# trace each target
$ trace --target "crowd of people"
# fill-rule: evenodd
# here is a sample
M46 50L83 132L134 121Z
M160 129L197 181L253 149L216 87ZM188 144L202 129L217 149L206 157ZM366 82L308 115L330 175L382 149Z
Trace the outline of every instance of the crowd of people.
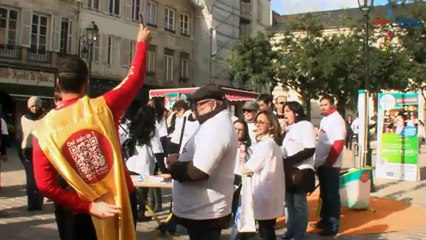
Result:
M271 94L261 94L256 101L247 101L242 106L243 117L239 118L231 115L224 90L219 85L209 85L199 88L189 99L176 101L171 109L166 109L161 101L151 100L145 103L133 101L143 84L146 68L146 50L151 37L150 30L141 25L137 37L137 43L133 61L127 76L119 86L97 98L87 97L88 70L84 61L74 56L66 57L59 61L55 97L55 109L48 112L43 109L40 97L28 98L28 113L21 118L20 157L25 168L27 184L28 211L42 210L44 197L51 199L55 205L55 216L58 227L60 239L136 239L135 229L136 223L152 220L145 213L147 203L156 211L163 210L161 189L134 188L130 175L142 175L170 174L173 181L172 200L173 226L178 224L185 227L191 240L220 239L222 230L233 224L232 239L248 239L252 234L240 230L238 209L244 207L244 198L249 198L252 204L251 215L258 224L258 230L262 239L276 239L275 228L276 219L285 213L288 231L281 239L305 239L308 222L307 194L315 189L315 173L318 177L322 204L320 219L314 226L321 229L320 235L335 235L339 232L340 217L339 175L346 136L346 123L337 111L332 96L323 96L320 100L321 112L323 116L318 133L308 120L301 104L279 96L274 99ZM249 191L241 191L249 186ZM2 149L2 161L5 154Z

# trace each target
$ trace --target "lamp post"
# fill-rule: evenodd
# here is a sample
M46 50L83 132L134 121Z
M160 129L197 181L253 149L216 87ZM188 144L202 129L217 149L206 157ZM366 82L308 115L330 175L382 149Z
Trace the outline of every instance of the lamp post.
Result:
M211 15L211 25L209 29L210 44L209 49L209 83L212 83L212 68L213 58L216 54L217 53L213 53L213 35L215 34L216 28L214 25L214 17L213 13L214 9L216 6L217 1L214 1L213 3L210 11Z
M87 95L90 96L90 87L91 69L93 54L93 46L96 41L97 41L98 37L99 29L97 25L96 25L94 21L92 21L85 29L85 34L80 37L79 44L79 56L87 60L88 68L88 84ZM80 44L83 39L83 48L80 48Z
M364 81L362 86L365 91L365 97L366 95L365 104L365 110L364 115L365 119L364 126L364 146L362 154L363 164L362 162L361 166L372 166L372 153L370 145L369 126L369 107L368 109L369 102L369 94L370 96L369 89L369 16L370 12L374 5L374 0L358 0L358 5L364 16L365 23L364 50ZM371 177L371 189L373 192L373 180Z

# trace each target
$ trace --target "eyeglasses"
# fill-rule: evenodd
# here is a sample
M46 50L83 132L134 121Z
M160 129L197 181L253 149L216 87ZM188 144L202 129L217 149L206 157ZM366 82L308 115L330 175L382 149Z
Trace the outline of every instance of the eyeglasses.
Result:
M261 120L257 121L256 120L255 124L259 124L263 125L268 123L269 122L259 121Z
M197 102L196 104L195 102L195 106L198 107L210 101L211 101L211 99L207 99L207 100Z
M244 109L243 110L242 109L243 113L250 112L254 112L254 110L250 110Z

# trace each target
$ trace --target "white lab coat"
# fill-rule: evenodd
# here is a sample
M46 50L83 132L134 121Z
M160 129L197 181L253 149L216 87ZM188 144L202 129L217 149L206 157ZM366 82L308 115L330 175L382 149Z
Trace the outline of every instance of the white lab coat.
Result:
M250 158L244 166L253 171L252 182L253 206L255 219L260 220L264 220L276 218L283 215L284 208L283 204L285 197L285 182L283 164L283 156L280 148L273 139L266 135L262 140L252 147L252 152Z

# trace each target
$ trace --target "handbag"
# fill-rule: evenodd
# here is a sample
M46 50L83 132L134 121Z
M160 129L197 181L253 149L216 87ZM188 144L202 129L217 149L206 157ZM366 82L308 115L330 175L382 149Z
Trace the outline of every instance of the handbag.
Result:
M313 191L315 188L315 175L314 170L310 169L301 169L303 170L293 167L291 167L288 171L289 176L287 177L286 175L286 185L287 189L292 189L296 190L300 192L304 192L308 193Z
M247 176L242 176L242 181L241 198L240 205L237 210L235 220L238 232L245 233L256 232L256 228L254 215L253 204L252 190L251 177Z

